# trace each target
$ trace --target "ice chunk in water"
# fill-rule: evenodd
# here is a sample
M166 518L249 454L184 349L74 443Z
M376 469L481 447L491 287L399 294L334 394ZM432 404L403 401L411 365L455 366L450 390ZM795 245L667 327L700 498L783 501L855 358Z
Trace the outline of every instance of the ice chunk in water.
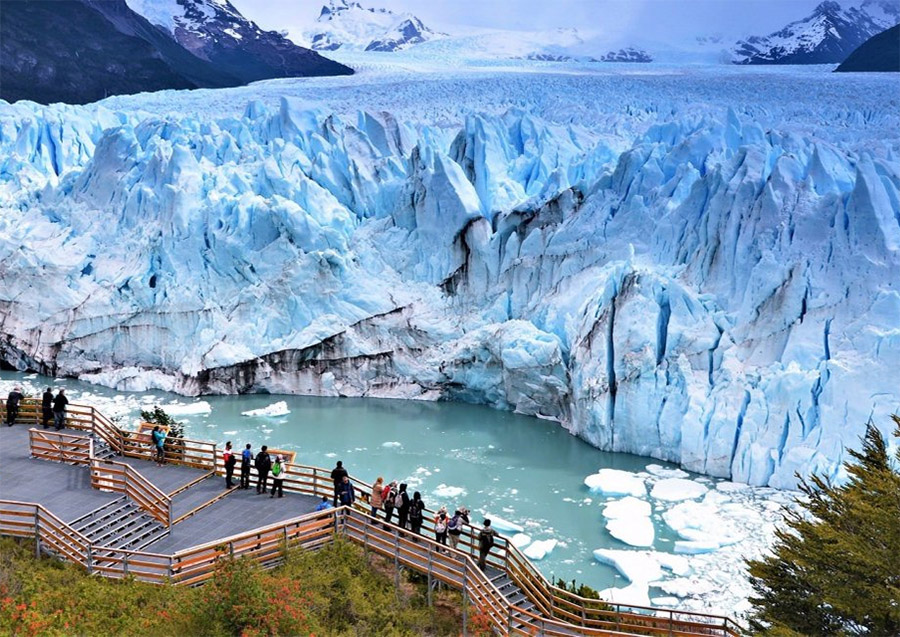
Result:
M255 417L274 417L283 416L291 413L287 405L286 401L280 401L263 408L242 412L242 416Z
M643 479L630 472L613 469L601 469L598 473L587 476L584 480L584 484L594 493L609 495L628 495L638 497L646 495L646 489Z
M679 478L670 478L659 481L655 484L651 491L651 497L659 500L672 501L679 501L701 497L708 491L708 487L700 483L685 479Z

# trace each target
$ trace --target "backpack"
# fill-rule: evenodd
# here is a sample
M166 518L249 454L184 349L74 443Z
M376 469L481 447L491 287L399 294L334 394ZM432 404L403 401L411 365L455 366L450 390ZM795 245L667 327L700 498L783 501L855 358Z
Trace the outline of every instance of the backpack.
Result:
M461 527L462 527L460 515L454 515L449 521L447 528L451 533L461 533Z
M487 549L491 549L494 545L494 532L491 530L482 530L479 535L479 539L483 548Z
M447 522L446 518L440 518L439 516L435 523L434 529L436 533L442 533L446 532L447 528Z
M424 504L422 500L417 501L412 501L409 512L409 519L412 520L417 520L417 521L422 519L422 511L424 508Z
M398 493L395 488L390 488L390 489L386 497L383 498L383 506L387 508L394 508L396 504L396 501Z
M281 475L283 471L283 466L279 463L277 463L272 466L271 471L273 476L277 478L277 477Z

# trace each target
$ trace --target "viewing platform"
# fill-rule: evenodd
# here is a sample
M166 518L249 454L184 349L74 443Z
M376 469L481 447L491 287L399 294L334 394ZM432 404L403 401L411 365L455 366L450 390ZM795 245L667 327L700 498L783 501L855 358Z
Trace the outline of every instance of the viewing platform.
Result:
M358 498L354 506L314 512L323 495L331 498L333 490L329 469L286 463L283 499L257 494L255 469L251 470L250 489L225 488L223 455L213 442L167 438L165 465L158 466L146 435L120 428L91 406L69 405L65 430L42 429L36 404L22 405L15 427L0 426L0 534L34 539L37 553L49 553L83 566L90 573L118 579L128 575L147 582L198 585L212 577L217 561L224 556L245 556L267 567L279 564L287 547L312 549L342 537L395 561L397 569L408 568L427 576L430 591L441 582L463 592L465 624L471 611L488 615L496 633L504 635L739 635L742 629L729 618L706 614L608 603L581 597L551 584L510 541L499 535L483 571L476 566L478 528L465 526L457 551L434 542L433 512L426 511L421 536L369 515L371 486L351 477Z

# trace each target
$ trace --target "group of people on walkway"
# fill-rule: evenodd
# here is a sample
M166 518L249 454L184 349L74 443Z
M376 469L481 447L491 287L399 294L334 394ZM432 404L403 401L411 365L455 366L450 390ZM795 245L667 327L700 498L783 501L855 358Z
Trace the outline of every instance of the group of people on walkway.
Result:
M59 431L65 427L66 409L68 402L64 389L60 389L54 398L51 387L47 387L42 397L42 425L44 429L49 429L49 421L53 419L55 430ZM26 398L17 385L8 395L6 403L6 425L12 427L18 416L22 400Z
M234 470L238 461L237 455L233 449L232 442L227 440L223 454L226 473L226 488L250 489L251 464L257 471L256 494L264 494L268 492L269 479L271 476L271 493L270 498L283 497L283 486L286 470L283 456L279 454L269 454L267 445L263 445L258 453L254 456L251 443L247 443L240 455L240 476L238 485L234 483Z
M231 442L227 440L223 454L225 469L225 488L250 489L251 465L256 468L257 474L256 494L266 494L269 477L272 481L270 498L283 497L283 483L286 470L283 457L279 455L271 456L265 444L254 457L251 444L246 445L240 456L240 483L235 485L233 475L238 459ZM420 535L425 517L426 506L418 490L410 497L407 484L394 481L387 483L380 475L373 485L369 500L371 516L378 518L383 511L385 521ZM443 505L438 510L433 519L435 540L440 544L456 550L465 526L470 524L469 509L464 506L457 507L451 516ZM324 496L314 511L320 511L339 506L351 506L357 501L357 494L348 472L341 461L337 462L330 475L333 486L333 495L330 502L328 496ZM487 556L495 542L496 532L492 527L489 519L485 519L478 535L479 565L484 570ZM395 511L398 519L393 521Z

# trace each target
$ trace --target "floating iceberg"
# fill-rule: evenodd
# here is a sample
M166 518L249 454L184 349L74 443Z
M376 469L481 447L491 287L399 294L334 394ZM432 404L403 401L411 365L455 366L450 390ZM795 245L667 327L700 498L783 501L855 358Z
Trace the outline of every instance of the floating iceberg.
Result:
M694 481L680 478L669 478L658 481L652 488L650 494L653 499L668 501L678 501L698 498L706 494L709 489L704 485Z
M646 489L643 479L628 471L612 469L601 469L598 473L587 476L584 480L584 484L594 493L611 496L631 496L640 497L646 495Z
M200 415L211 413L212 409L210 405L207 401L203 400L191 403L177 403L165 405L161 408L170 415L177 416Z
M397 448L402 447L402 443L398 441L389 441L382 443L381 447L388 448Z
M612 536L621 541L632 546L639 547L648 547L652 546L655 538L655 530L652 522L649 517L634 517L607 520L606 528Z
M609 549L598 549L593 551L594 558L599 562L613 566L624 577L633 583L646 583L658 580L662 577L663 573L659 563L650 553L643 552Z
M442 483L432 491L436 497L445 498L457 498L466 495L466 489L455 486L450 486Z
M518 548L521 549L530 544L532 540L530 536L526 534L522 533L517 533L510 538L511 543Z
M291 413L286 401L280 401L259 409L250 410L242 412L242 416L255 417L277 417L286 415Z
M558 543L558 541L554 539L547 540L538 540L534 541L524 549L524 553L529 559L537 561L543 559L552 552Z
M485 514L485 519L490 519L492 528L502 533L514 533L512 534L522 533L524 529L521 525L515 523L498 516L489 514Z
M621 499L607 502L604 507L602 514L606 519L621 519L619 518L632 519L638 517L647 517L651 515L651 506L649 502L630 496Z
M683 542L676 542L675 551L682 553L711 551L740 541L745 536L734 525L732 521L722 516L716 505L708 503L684 502L663 513L663 521L682 538Z

